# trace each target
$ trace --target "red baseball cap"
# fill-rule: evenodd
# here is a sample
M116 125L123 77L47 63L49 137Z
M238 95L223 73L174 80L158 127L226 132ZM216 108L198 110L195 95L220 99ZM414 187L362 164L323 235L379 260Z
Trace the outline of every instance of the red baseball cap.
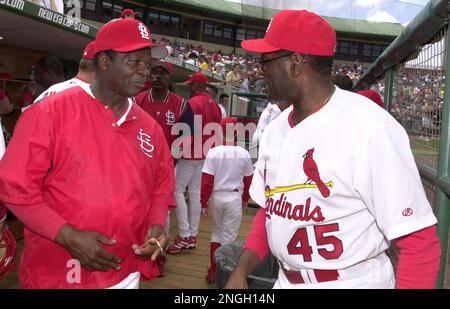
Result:
M384 108L384 104L382 99L379 93L373 90L361 90L356 93L363 96L364 96L370 99L378 105L383 108Z
M227 124L231 123L232 124L236 124L237 122L237 118L233 117L225 117L227 118L222 118L221 122L220 120L220 126L221 124L222 128L225 128Z
M136 13L131 9L124 9L121 14L120 16L122 17L131 16L136 16Z
M82 58L83 59L93 60L94 58L95 53L94 52L95 45L95 41L93 41L89 43L84 50Z
M221 127L223 131L224 136L226 135L227 131L227 124L232 124L233 132L233 133L235 137L238 133L236 129L235 131L234 125L238 124L237 123L237 118L233 117L226 117L228 118L223 118L220 122Z
M336 34L334 29L322 18L316 14L305 10L283 10L276 14L271 21L267 29L265 37L261 39L249 40L242 41L241 46L247 51L257 53L269 53L281 50L286 50L309 55L326 56L332 56L335 54L336 42Z
M145 48L152 48L152 57L158 59L164 58L168 54L167 49L163 46L152 43L152 40L150 30L140 21L133 19L113 19L102 27L97 34L95 42L94 54L104 51L111 50L124 53L136 51Z
M192 74L188 80L183 83L188 84L197 83L200 84L207 84L208 82L208 78L204 73L200 72L196 72Z
M168 72L170 76L172 73L172 68L173 68L171 63L165 60L157 60L159 61L154 61L152 64L152 68L161 67L165 68Z

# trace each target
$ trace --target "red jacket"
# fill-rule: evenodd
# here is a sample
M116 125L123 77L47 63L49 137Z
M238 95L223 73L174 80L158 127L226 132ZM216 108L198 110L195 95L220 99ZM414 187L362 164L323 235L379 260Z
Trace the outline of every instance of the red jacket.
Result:
M201 160L205 158L209 149L222 144L219 133L218 135L216 131L208 132L204 130L206 126L211 123L216 123L218 128L220 128L220 123L222 116L220 108L214 99L208 94L204 92L194 94L189 100L189 104L195 117L195 127L202 132L192 132L193 135L191 139L190 150L186 152L183 150L183 158L190 160ZM211 138L219 138L215 144ZM186 150L186 147L182 148Z
M164 101L151 101L150 98L149 91L148 90L141 93L135 98L137 105L144 109L147 113L153 117L163 130L166 140L170 148L173 142L178 136L171 134L172 127L177 123L179 123L182 114L187 104L187 101L176 94L170 91L167 97Z
M25 229L25 246L21 260L20 275L22 286L26 288L103 288L112 286L120 282L131 273L138 271L148 280L158 274L155 265L136 256L131 248L132 244L141 244L149 227L156 223L164 225L167 214L167 202L174 189L173 162L161 128L151 117L133 103L126 108L121 124L110 109L78 86L50 97L25 111L19 120L12 140L0 164L0 200L6 203L30 208L44 205L65 221L78 229L98 231L108 237L117 240L117 244L106 247L110 252L122 259L121 271L91 272L81 269L81 283L68 283L66 278L69 270L67 263L72 258L64 248L54 242L54 236L46 238L36 230Z

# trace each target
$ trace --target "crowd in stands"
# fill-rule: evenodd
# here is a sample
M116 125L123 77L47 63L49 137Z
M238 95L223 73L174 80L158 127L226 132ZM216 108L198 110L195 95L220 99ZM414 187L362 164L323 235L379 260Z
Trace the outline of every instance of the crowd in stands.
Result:
M341 74L348 75L352 81L356 81L360 79L365 72L367 71L368 67L364 65L357 60L355 60L355 62L351 65L345 63L338 65L334 65L332 75L336 75Z
M208 50L201 45L197 46L183 43L177 40L171 41L165 38L161 38L161 43L166 45L169 55L179 60L200 68L202 70L221 75L224 83L234 87L239 88L239 92L265 93L265 83L263 75L259 68L259 63L258 58L249 55L245 56L225 53L220 50L214 51ZM344 74L349 76L352 81L358 80L368 68L357 60L352 64L340 64L333 67L332 75Z
M393 115L408 128L419 133L421 138L425 140L430 136L438 134L438 130L442 115L442 108L444 92L444 76L433 74L414 74L413 70L406 69L398 73L394 89L394 101L390 108ZM265 83L263 74L259 69L259 63L257 57L228 54L219 51L211 51L199 46L184 44L176 40L172 42L163 38L162 42L166 45L169 51L169 55L179 60L184 61L207 71L221 75L224 83L239 88L239 92L265 93ZM346 87L339 86L344 89L351 90L352 86L361 78L369 68L357 60L350 64L344 63L334 65L332 72L335 81L341 79L343 83L347 83ZM373 87L383 98L384 94L384 83L382 79L378 84L374 84Z
M414 69L408 69L407 68L398 72L396 76L393 97L393 103L390 108L394 116L405 126L409 129L419 134L419 138L427 141L434 136L438 136L440 123L442 118L442 109L444 96L445 78L443 73L437 71L425 72L418 72Z

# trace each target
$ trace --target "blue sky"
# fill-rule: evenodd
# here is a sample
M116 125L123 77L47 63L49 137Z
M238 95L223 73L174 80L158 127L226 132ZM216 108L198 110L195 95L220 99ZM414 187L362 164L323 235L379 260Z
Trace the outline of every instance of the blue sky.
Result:
M242 0L243 3L261 6L266 6L278 9L307 9L324 16L331 16L354 19L361 19L374 21L397 22L406 25L415 17L428 2L428 0ZM226 0L231 1L241 3L241 0Z

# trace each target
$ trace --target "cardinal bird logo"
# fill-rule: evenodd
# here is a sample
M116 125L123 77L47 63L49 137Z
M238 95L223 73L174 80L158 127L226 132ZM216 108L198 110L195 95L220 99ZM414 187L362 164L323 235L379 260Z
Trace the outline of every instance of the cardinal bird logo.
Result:
M313 181L317 186L317 187L324 198L325 198L329 197L330 193L330 191L327 185L321 180L318 168L316 163L313 158L314 148L312 148L307 151L303 156L304 160L303 165L303 169L305 174L308 178L307 179L306 184L311 184Z

